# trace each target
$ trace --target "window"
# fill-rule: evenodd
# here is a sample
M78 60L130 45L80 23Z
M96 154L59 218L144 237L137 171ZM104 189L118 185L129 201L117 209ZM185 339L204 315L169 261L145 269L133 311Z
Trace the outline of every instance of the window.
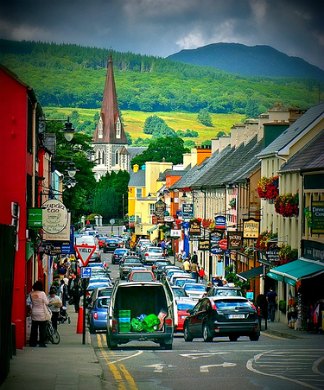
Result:
M154 215L155 211L155 204L149 204L149 215Z
M136 188L136 198L141 198L142 196L142 188Z
M98 123L98 138L103 138L103 123L101 115Z
M116 151L115 156L115 164L118 165L119 161L119 155L118 151Z
M119 117L117 118L116 127L116 138L121 138L121 123Z

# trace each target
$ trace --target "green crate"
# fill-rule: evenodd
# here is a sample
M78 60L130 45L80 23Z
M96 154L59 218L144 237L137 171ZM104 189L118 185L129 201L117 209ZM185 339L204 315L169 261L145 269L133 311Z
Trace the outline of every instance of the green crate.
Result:
M119 318L131 318L131 310L119 310Z
M131 323L129 322L119 322L119 329L120 333L127 333L131 331Z

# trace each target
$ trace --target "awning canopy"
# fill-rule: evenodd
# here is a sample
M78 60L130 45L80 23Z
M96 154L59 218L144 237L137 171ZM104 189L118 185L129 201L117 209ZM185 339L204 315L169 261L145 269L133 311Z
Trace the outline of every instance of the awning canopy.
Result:
M324 264L318 261L314 261L305 259L299 259L277 267L272 268L267 274L267 276L273 279L284 282L293 286L295 285L298 280L310 278L318 275L324 272Z
M239 274L236 275L241 279L245 281L255 278L263 274L263 266L258 266L260 267L255 267L247 271L239 273Z
M152 234L154 230L156 230L158 227L158 225L156 225L151 228L147 230L147 232L148 234Z

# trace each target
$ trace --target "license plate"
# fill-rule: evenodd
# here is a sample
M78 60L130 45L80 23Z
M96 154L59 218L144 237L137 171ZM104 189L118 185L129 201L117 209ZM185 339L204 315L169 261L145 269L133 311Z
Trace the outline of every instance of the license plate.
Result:
M245 315L243 314L233 314L228 316L230 320L231 319L244 319L245 317Z

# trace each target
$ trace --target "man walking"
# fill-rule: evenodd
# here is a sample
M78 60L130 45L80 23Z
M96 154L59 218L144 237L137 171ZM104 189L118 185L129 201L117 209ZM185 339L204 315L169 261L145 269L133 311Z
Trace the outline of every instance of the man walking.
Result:
M268 319L272 322L274 322L275 316L276 305L277 295L275 291L270 287L270 288L266 296L266 298L268 305Z

